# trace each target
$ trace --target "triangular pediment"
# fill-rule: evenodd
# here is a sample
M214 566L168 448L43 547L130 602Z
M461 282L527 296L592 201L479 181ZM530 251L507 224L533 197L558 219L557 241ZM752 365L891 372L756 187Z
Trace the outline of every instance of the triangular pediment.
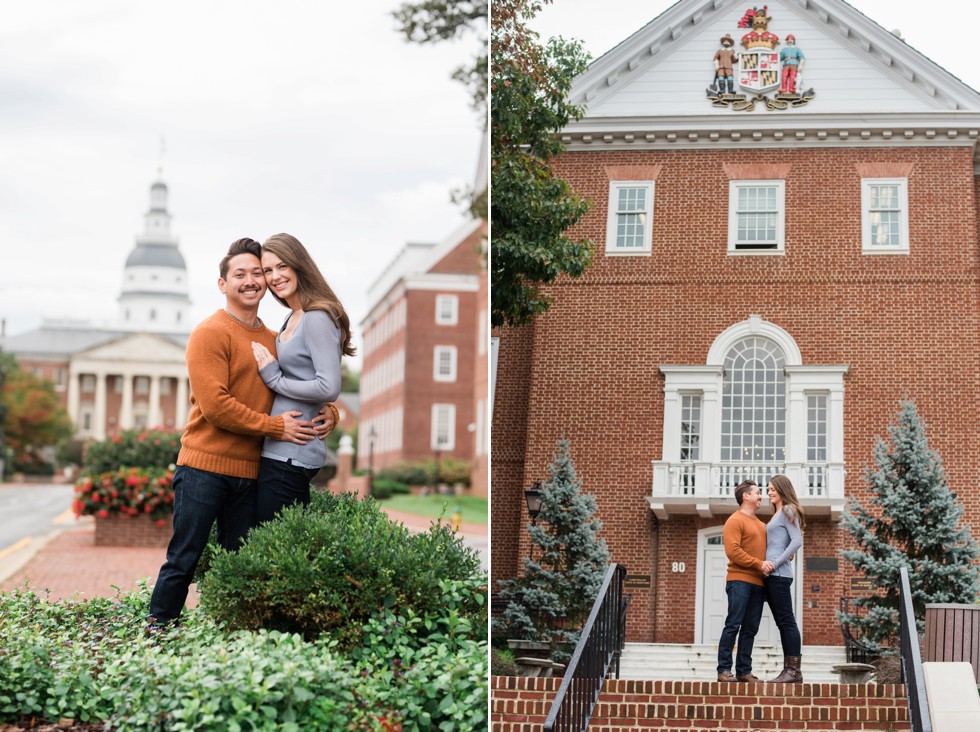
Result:
M185 349L169 339L153 333L140 332L125 335L108 343L75 354L75 358L91 361L128 362L185 363Z
M775 0L767 4L768 29L781 39L776 51L784 47L785 35L793 34L806 57L801 88L814 90L815 96L807 104L782 110L754 112L754 122L762 124L784 124L790 119L818 115L832 116L855 115L960 115L980 112L980 94L842 0ZM730 108L713 106L705 94L714 77L713 58L725 34L735 39L735 50L744 51L739 41L749 30L737 27L747 10L756 6L749 0L682 0L594 62L573 84L572 101L586 106L586 120L665 117L678 118L697 117L726 119L746 115ZM570 128L580 128L583 123L573 123Z

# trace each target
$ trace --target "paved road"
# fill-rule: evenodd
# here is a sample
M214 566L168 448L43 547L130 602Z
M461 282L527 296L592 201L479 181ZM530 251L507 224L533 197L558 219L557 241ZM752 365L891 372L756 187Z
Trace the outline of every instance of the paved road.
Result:
M56 527L52 522L57 517L70 509L73 495L73 488L72 484L52 485L18 484L0 484L0 557L19 545L23 545L27 540L41 538L50 534Z

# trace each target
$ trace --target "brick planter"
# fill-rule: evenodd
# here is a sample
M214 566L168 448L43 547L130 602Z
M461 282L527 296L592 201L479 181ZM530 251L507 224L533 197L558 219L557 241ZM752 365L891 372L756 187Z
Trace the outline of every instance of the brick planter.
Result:
M172 522L172 515L167 517L163 526L157 525L156 520L146 515L140 515L135 517L125 518L114 516L106 518L95 517L95 546L124 546L150 548L166 547L171 537L173 529Z

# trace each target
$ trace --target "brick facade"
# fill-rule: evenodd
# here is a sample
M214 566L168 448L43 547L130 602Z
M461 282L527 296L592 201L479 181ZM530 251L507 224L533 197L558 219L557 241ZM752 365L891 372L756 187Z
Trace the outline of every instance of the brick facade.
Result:
M871 462L873 443L897 417L900 399L913 398L928 427L929 445L943 457L951 487L966 507L965 521L980 528L980 494L973 479L980 471L980 443L973 437L980 414L980 322L977 232L978 207L971 147L919 147L898 145L878 148L717 149L566 152L556 162L557 173L594 204L588 215L568 234L596 242L595 261L580 280L564 279L545 289L556 304L531 327L501 332L494 415L493 578L512 577L527 549L522 491L544 476L558 439L567 438L585 490L595 494L613 560L625 564L631 574L651 574L650 588L634 590L627 640L680 643L693 641L697 531L724 521L683 515L657 520L649 508L653 461L663 459L664 379L660 364L704 364L708 350L719 333L754 314L780 327L794 338L805 365L844 365L845 494L870 505L861 470ZM785 179L785 252L776 256L740 256L727 253L729 179L776 170ZM806 644L841 644L834 612L839 598L848 595L852 573L838 552L849 543L829 516L813 516L807 523L803 556L839 559L839 571L808 571L805 577L803 636ZM625 169L656 172L652 256L611 257L604 255L609 178ZM861 176L907 174L911 250L906 254L862 255ZM686 562L687 574L670 571L674 561Z
M470 461L474 456L474 436L470 428L474 421L477 351L479 274L481 270L481 244L486 234L485 225L474 224L462 238L438 246L443 255L423 266L414 261L403 265L397 261L390 267L403 267L385 288L374 293L375 300L364 324L364 362L361 381L359 469L369 467L368 431L374 426L377 437L372 460L375 471L402 461L432 460L437 456L432 444L433 404L453 404L455 411L452 449L440 451L439 459L448 457ZM437 381L434 377L434 358L437 345L456 348L456 373L453 381ZM436 303L440 295L457 297L457 322L445 325L436 321Z

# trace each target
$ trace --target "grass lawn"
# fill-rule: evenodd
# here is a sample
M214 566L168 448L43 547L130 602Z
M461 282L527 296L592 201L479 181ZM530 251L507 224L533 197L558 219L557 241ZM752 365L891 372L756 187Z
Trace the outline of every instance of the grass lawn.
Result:
M446 520L451 520L458 504L461 509L462 520L466 522L486 524L488 520L488 500L472 496L435 495L417 496L397 494L378 502L383 506L399 511L435 518L443 515Z

